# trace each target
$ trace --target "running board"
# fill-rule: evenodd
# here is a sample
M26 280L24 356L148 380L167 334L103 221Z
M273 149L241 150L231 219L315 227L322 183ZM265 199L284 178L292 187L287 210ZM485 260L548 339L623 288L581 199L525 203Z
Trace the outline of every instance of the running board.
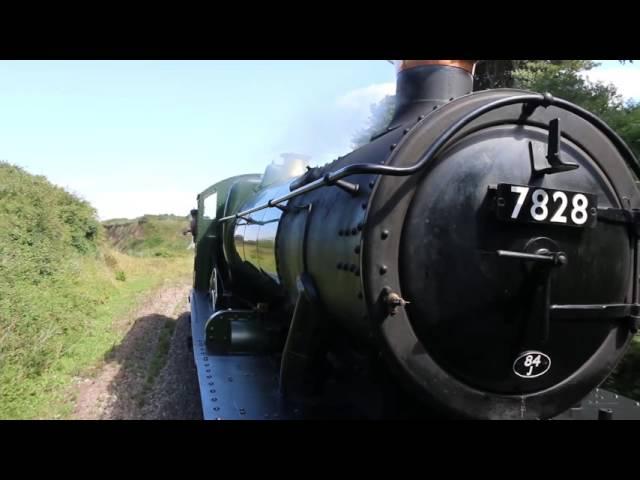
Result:
M280 394L279 384L280 364L279 357L271 355L216 354L210 351L205 340L206 323L214 315L209 294L192 290L190 297L191 309L191 323L194 359L197 370L203 416L205 420L273 420L315 418L351 418L359 416L343 411L341 415L334 410L328 410L321 413L285 403ZM553 420L640 420L640 403L630 399L602 389L595 389L576 406L557 416Z
M299 411L292 407L286 408L279 392L279 362L271 355L222 355L212 352L205 339L206 323L214 315L209 294L192 290L190 298L191 308L191 323L194 359L196 364L203 416L204 420L274 420L299 418Z

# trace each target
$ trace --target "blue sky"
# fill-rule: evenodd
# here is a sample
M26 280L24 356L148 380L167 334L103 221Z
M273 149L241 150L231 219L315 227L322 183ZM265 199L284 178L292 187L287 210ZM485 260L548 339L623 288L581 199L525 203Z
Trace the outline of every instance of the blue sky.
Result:
M196 194L212 183L233 175L263 171L266 165L287 150L313 155L312 163L324 163L350 150L351 137L367 122L370 104L395 90L395 68L385 61L262 61L0 61L0 158L49 179L88 200L97 208L100 218L133 217L148 213L172 213L184 215L194 206ZM589 73L589 78L615 83L624 96L640 99L640 62L622 66L615 62L605 62L598 70Z

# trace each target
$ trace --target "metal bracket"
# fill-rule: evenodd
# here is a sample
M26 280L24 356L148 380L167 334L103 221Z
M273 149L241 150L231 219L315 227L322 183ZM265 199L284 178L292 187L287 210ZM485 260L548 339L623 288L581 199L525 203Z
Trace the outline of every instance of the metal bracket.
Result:
M628 321L630 330L635 334L640 328L640 304L601 304L591 305L585 304L583 305L551 305L550 312L554 320L569 320L573 319L588 320L592 319L605 320L619 320Z
M529 270L528 284L533 295L529 309L528 320L528 329L527 340L542 343L546 342L549 336L551 276L555 267L565 266L568 261L566 253L559 251L553 253L550 249L555 244L551 241L544 238L530 240L525 249L530 252L520 252L504 250L499 250L495 253L501 258L514 259L526 262L535 262Z
M512 258L524 261L533 261L553 265L563 265L567 263L567 255L563 252L557 252L541 251L538 253L532 254L523 252L519 252L504 250L499 250L496 252L499 257Z
M261 321L261 312L254 310L230 310L220 310L212 314L205 324L205 339L207 347L212 353L221 354L258 353L277 349L278 339L277 332L272 332L267 329L266 322Z
M602 222L623 224L629 227L630 230L635 236L640 237L640 209L635 209L599 208L597 214L598 221L604 221Z
M536 167L535 156L533 150L533 144L529 141L529 147L532 175L535 176L547 175L574 170L579 168L579 164L563 162L560 157L560 147L561 133L559 119L556 118L549 123L548 148L546 158L549 166L540 169Z
M387 313L391 316L395 316L400 308L403 308L407 305L411 303L403 299L400 295L396 293L391 291L390 287L384 287L382 294L383 300L387 308Z
M517 259L523 261L535 262L538 266L537 278L541 285L539 295L534 304L534 317L541 316L542 320L540 326L541 339L547 339L550 320L618 320L627 321L632 332L637 333L640 329L640 304L608 304L556 305L550 305L549 298L551 267L565 265L568 259L564 252L550 252L544 248L533 254L522 252L500 250L496 252L499 257Z
M320 311L315 283L309 274L304 272L297 277L298 296L285 345L282 351L280 371L280 390L285 399L289 400L296 399L301 400L311 397L318 387L319 381L322 376L318 369L319 361L324 351L327 331L325 315Z

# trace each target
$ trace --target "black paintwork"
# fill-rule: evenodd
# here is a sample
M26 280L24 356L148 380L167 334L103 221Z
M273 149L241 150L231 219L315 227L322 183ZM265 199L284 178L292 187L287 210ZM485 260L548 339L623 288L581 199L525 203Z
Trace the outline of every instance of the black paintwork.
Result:
M195 361L198 373L203 415L204 420L286 420L410 418L411 414L403 415L398 412L379 415L372 414L366 399L371 398L363 395L348 395L346 386L342 386L343 403L332 406L329 402L315 406L286 402L279 391L279 375L280 363L277 355L217 355L207 350L202 333L207 319L213 314L210 298L205 292L192 291L190 298L191 306L191 319ZM601 389L596 389L577 405L554 418L558 420L597 420L601 409L612 410L611 420L640 420L640 403Z
M601 383L621 357L634 332L627 320L638 300L637 267L637 239L624 223L599 222L592 228L577 229L548 224L508 224L497 219L495 185L503 183L589 193L597 197L599 208L620 211L640 208L640 198L632 171L638 171L637 163L619 138L589 113L551 97L513 90L486 91L464 96L425 112L430 102L405 90L406 98L390 130L363 147L284 186L301 189L281 197L282 204L274 208L275 189L263 189L243 204L244 212L228 218L227 235L244 221L242 248L260 244L261 221L274 210L277 227L273 245L277 269L273 276L248 259L237 263L238 251L227 252L228 277L235 280L234 292L253 302L267 302L271 309L291 318L294 305L319 315L300 315L288 334L314 339L297 323L311 318L314 330L324 317L334 338L347 337L355 349L381 354L398 381L428 408L448 416L487 419L549 418L557 415ZM236 360L213 358L222 372L236 368L247 380L242 388L225 385L234 399L252 386L251 368L261 372L257 383L261 398L250 410L278 410L280 416L292 413L277 402L278 381L304 377L305 372L279 377L267 373L277 365L272 357L255 355ZM536 378L523 378L514 372L514 361L532 349L550 357L549 368ZM280 371L294 372L297 366L287 364L290 358L329 354L332 347L319 337L280 359ZM301 302L300 279L307 277L315 284L313 302ZM599 304L604 310L626 312L624 317L594 315ZM540 169L533 159L546 157L549 167ZM203 358L209 354L204 343L198 350ZM346 176L349 184L335 185ZM535 103L541 108L522 108Z
M483 305L497 312L509 307L508 298L499 299L500 289L491 289L491 282L503 282L508 290L521 275L519 265L501 265L479 251L494 252L499 249L522 251L525 245L512 245L519 234L524 241L542 235L566 237L567 248L575 248L573 267L564 270L575 274L576 264L582 276L586 258L599 273L591 278L609 278L609 272L615 272L617 285L605 285L585 278L596 298L613 303L633 298L631 242L623 228L597 230L598 240L590 247L570 238L570 233L549 227L527 226L513 230L499 224L488 205L481 204L487 196L487 187L509 177L522 175L521 181L528 185L530 171L526 140L531 140L522 124L521 107L514 105L491 111L467 125L420 178L383 176L378 183L369 206L363 245L363 278L372 324L382 324L381 337L392 366L400 377L429 403L471 418L519 418L523 399L490 393L500 388L496 378L482 382L475 376L483 365L474 365L474 359L508 354L513 342L500 343L494 335L508 332L509 324L500 325L499 317L484 315ZM543 177L550 187L591 191L594 178L604 193L602 201L618 206L624 197L637 206L638 195L624 155L593 125L560 108L537 109L526 121L533 134L538 128L542 139L547 139L545 129L554 118L563 118L563 148L588 161L588 167ZM568 407L602 381L617 358L621 357L631 332L605 324L589 323L591 331L611 328L611 333L598 352L571 382L559 383L549 390L529 395L524 402L526 412L533 417L549 417ZM478 107L491 104L504 97L522 95L520 91L498 90L477 93L452 102L426 117L393 152L388 164L402 168L412 165L453 123ZM414 303L390 318L380 301L385 288L402 293L402 297ZM559 365L570 359L573 346L581 348L582 333L573 327ZM567 292L579 285L571 274L565 274L557 284ZM429 333L438 317L456 318L458 323L441 320L439 342ZM400 266L379 274L380 264L393 266L400 257ZM606 262L592 262L599 252ZM488 293L496 298L494 303L485 301ZM588 248L605 249L596 253L588 253ZM518 355L517 350L507 364L508 368ZM512 305L517 308L522 302L513 300ZM521 155L518 149L521 143L525 147Z

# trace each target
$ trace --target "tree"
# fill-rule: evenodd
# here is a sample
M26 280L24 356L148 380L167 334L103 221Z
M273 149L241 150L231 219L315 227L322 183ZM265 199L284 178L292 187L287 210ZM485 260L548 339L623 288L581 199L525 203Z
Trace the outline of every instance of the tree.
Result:
M553 95L562 98L582 107L598 116L623 138L636 155L640 157L640 103L630 101L625 103L614 85L600 82L592 83L586 80L581 74L597 65L592 61L556 61L529 61L512 71L515 87L540 92L549 92Z
M625 140L637 156L640 156L640 104L632 102L624 103L615 86L602 83L590 83L581 74L597 66L595 62L587 60L486 60L478 63L474 83L474 91L495 88L518 88L539 92L549 92L553 95L572 102L599 116ZM353 140L355 148L368 142L371 136L383 130L392 118L395 100L395 96L388 96L371 107L371 115L367 127L357 133Z

